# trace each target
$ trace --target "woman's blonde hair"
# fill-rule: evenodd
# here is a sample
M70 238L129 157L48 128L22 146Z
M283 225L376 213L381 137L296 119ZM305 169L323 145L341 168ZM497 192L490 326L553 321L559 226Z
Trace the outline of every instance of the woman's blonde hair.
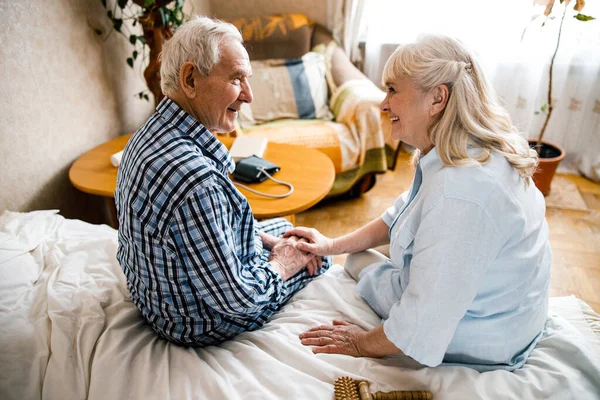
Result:
M508 114L499 103L496 93L486 79L480 66L464 45L457 40L441 35L422 35L415 42L398 47L387 62L383 74L383 82L391 82L407 76L419 87L426 92L444 83L449 89L449 98L445 109L431 128L429 133L431 142L435 145L440 158L444 165L455 166L480 165L488 161L491 151L495 150L502 154L524 179L533 174L538 162L537 152L529 147L527 140L522 137L512 123ZM482 151L473 157L468 154L468 146L475 146Z
M219 61L220 55L220 45L225 40L237 41L243 43L242 35L235 26L229 23L203 16L197 17L181 25L170 39L163 44L160 56L161 65L160 69L161 87L163 94L167 95L172 92L179 90L179 76L181 68L186 61L193 61L202 75L206 76Z

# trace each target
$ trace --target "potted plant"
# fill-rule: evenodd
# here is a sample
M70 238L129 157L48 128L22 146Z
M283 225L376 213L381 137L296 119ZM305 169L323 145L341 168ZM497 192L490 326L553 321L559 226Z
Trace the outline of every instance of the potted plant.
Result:
M133 69L136 58L141 57L145 60L148 56L148 64L144 71L144 76L149 90L154 96L155 104L159 103L163 96L160 87L160 63L158 58L164 42L173 35L173 30L184 22L183 4L185 0L131 0L131 5L129 0L100 0L106 11L106 15L111 20L113 29L123 35L133 47L131 56L126 59L126 63ZM143 37L129 31L130 27L136 27L138 23L142 26ZM141 99L149 100L149 96L145 90L135 95ZM96 30L97 34L102 34L101 30Z
M558 31L556 45L550 62L549 71L549 78L547 94L547 103L543 105L541 110L545 115L544 123L536 140L529 140L530 146L538 152L539 158L539 165L533 176L533 180L540 191L545 196L550 193L551 182L554 176L557 167L565 156L565 152L558 146L548 142L544 142L543 139L545 133L554 108L552 100L553 70L555 60L561 41L561 36L564 20L569 9L569 3L574 2L573 10L579 12L573 17L580 21L586 21L593 20L594 18L580 13L585 4L585 0L558 0L563 7L560 23ZM549 18L556 0L534 0L538 4L546 5L544 15Z

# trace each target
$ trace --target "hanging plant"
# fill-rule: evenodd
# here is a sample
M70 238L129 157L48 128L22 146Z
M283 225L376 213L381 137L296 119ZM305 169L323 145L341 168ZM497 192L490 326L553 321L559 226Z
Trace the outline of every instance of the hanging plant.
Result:
M159 103L163 96L160 87L160 63L158 59L164 42L172 36L175 29L185 21L186 17L183 11L184 0L116 0L112 2L105 0L100 0L112 25L113 30L123 35L133 47L132 54L124 61L133 69L135 61L141 57L144 62L149 61L143 74L150 92L154 95L155 103ZM140 24L144 35L137 35L131 32L127 22L131 22L131 27L135 27ZM148 90L136 94L136 97L149 101ZM96 30L99 35L102 31Z

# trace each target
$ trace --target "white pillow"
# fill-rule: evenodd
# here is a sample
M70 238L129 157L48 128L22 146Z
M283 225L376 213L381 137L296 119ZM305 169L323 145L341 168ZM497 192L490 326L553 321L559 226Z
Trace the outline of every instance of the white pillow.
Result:
M309 52L300 59L275 59L251 62L253 75L249 80L254 96L252 104L243 103L239 116L241 127L253 125L284 118L299 119L318 119L331 120L333 116L328 106L327 85L325 77L326 67L324 55L319 53Z

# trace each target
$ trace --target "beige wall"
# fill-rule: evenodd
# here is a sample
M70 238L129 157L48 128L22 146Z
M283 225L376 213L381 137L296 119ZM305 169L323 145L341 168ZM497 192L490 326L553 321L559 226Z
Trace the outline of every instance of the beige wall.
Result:
M219 18L231 19L241 17L246 17L284 13L300 12L306 15L312 20L324 26L327 26L327 6L328 0L229 0L225 1L221 0L203 0L204 2L208 1L210 4L210 14ZM193 3L197 3L202 2L199 0L192 0Z
M211 0L186 0L184 7L184 12L189 15L201 14L202 15L211 15Z
M98 222L102 214L98 211L99 199L79 192L71 186L68 177L69 166L84 152L123 133L135 131L153 111L153 105L149 102L135 98L134 94L145 89L140 64L133 70L124 62L131 52L131 47L123 36L114 32L109 35L110 23L99 0L0 0L0 111L0 212L6 209L16 211L58 208L63 215ZM98 36L91 27L102 29L105 35ZM195 10L202 11L206 5L201 0Z

